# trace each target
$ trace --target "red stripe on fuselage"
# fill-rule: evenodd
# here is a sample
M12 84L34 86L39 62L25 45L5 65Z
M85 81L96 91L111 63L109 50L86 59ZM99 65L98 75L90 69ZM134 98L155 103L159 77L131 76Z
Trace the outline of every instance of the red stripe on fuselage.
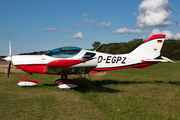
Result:
M53 67L68 67L73 65L78 64L82 62L84 62L92 59L90 58L91 59L86 59L70 60L56 60L51 62L47 64L31 64L19 65L15 65L17 69L21 69L26 72L30 73L34 73L47 74L46 69L47 65Z
M129 68L144 68L150 66L154 64L157 64L159 62L146 62L144 63L135 64L131 65L118 67L106 68L95 68L91 71L87 74L89 74L94 73L107 71L114 70L122 69Z
M44 64L29 64L25 65L15 65L17 69L21 69L26 72L31 73L36 73L47 74L46 71L46 66L48 65Z

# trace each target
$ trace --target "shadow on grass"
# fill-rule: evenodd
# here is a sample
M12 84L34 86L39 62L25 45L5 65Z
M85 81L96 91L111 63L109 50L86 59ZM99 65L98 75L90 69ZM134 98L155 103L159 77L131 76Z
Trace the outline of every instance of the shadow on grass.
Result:
M107 80L97 81L99 80L93 81L89 80L85 78L76 78L72 80L76 81L74 82L79 82L79 87L74 89L75 90L83 93L90 92L105 92L110 93L121 92L123 92L115 89L113 89L109 88L102 85L115 84L119 84L119 82L114 80Z
M55 84L43 84L43 86L57 86L57 84L53 83Z
M151 82L153 81L120 81L109 79L105 80L107 79L101 80L91 81L87 79L83 78L77 78L73 79L73 80L80 83L78 88L75 88L75 90L76 90L83 93L90 92L103 92L112 93L119 92L123 92L125 91L120 91L115 89L114 87L114 89L106 87L104 86L107 85L115 85L126 84L124 85L128 84L126 85L131 84L140 84L153 83L151 84L158 83L163 83L178 84L178 81L177 83L171 82L157 81ZM180 82L179 83L180 85Z
M79 83L79 87L73 89L75 90L83 93L92 92L101 92L112 93L119 92L123 92L125 91L121 91L114 89L106 87L104 86L106 85L110 85L127 84L143 84L150 83L155 84L153 83L158 84L162 84L166 83L176 85L180 85L180 82L176 81L178 82L166 81L152 81L154 82L150 81L121 81L106 79L108 80L100 80L92 81L85 78L74 78L73 80L74 82L78 82ZM54 83L50 84L44 84L39 86L35 86L37 87L50 86L48 87L58 86Z
M168 82L169 84L180 85L180 82L177 81L175 82L170 81Z
M167 84L180 85L180 82L176 81L178 82L166 81L152 81L154 82L150 81L125 81L109 80L111 79L105 80L101 80L91 81L87 79L83 78L77 78L73 79L73 80L80 83L78 88L75 88L75 90L76 90L83 93L88 92L105 92L110 93L119 92L123 92L125 91L120 91L115 89L104 87L104 85L108 85L113 84L111 85L126 84L144 84L148 83L155 84Z

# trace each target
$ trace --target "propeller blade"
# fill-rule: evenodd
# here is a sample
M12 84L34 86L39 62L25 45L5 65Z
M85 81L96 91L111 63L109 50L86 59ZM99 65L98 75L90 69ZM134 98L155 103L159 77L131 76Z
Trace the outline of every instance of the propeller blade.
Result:
M9 40L9 56L11 56L11 46L10 37Z
M11 61L9 61L8 70L8 79L9 77L11 66Z
M11 46L10 37L9 40L9 56L5 58L3 58L7 61L9 61L8 70L8 79L9 77L11 67L12 59L11 50Z

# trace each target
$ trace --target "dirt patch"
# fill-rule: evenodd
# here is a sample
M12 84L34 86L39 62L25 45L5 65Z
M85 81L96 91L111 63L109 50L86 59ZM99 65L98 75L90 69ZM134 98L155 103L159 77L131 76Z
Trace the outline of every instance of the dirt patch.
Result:
M0 62L0 73L6 73L8 68L8 62ZM16 69L16 67L15 66L11 64L11 68L10 72L13 73L26 73L20 69Z
M107 74L107 72L98 72L100 73L95 73L96 76L101 77Z

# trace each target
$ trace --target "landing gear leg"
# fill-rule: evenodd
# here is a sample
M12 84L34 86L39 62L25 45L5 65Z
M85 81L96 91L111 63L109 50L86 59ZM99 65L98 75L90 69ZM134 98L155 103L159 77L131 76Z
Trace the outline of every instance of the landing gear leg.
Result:
M63 76L64 75L61 75L61 79L58 79L54 81L56 85L57 84L58 85L60 83L64 81Z
M19 86L24 86L22 87L29 86L33 86L38 84L38 81L29 79L23 79L26 77L32 74L30 74L29 72L29 74L21 78L20 79L17 83Z

